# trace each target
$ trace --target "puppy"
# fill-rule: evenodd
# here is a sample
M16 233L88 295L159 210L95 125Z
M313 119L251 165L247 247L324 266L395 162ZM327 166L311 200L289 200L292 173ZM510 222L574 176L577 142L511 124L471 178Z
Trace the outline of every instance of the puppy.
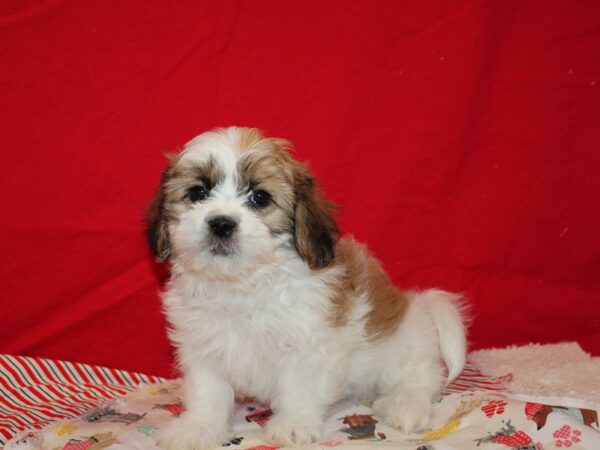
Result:
M464 368L466 345L461 296L440 291L404 292L393 286L379 264L362 245L347 237L339 239L330 203L324 199L307 167L291 158L289 141L266 137L258 129L230 127L207 132L190 141L180 154L172 155L151 210L148 226L149 247L160 261L170 261L172 274L162 298L182 374L185 411L159 434L160 443L170 449L204 449L218 446L228 438L228 425L236 394L270 404L275 414L265 427L267 439L281 445L306 445L319 439L327 407L343 397L374 398L373 411L391 425L409 433L427 426L432 398Z

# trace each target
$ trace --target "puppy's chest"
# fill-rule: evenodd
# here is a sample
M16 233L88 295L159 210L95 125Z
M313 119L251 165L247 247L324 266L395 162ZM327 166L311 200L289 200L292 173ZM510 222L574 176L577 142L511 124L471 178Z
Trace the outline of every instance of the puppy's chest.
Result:
M289 298L290 293L284 291L267 293L256 292L251 295L229 295L217 302L206 302L202 309L202 322L197 325L203 329L194 342L195 351L213 365L218 366L229 379L236 391L267 401L279 375L286 365L289 358L310 353L315 346L315 338L321 323L321 318L299 298Z
M285 354L291 351L305 351L311 344L319 330L323 327L325 312L320 305L316 305L310 293L293 287L258 290L246 293L224 292L205 292L206 298L200 299L194 308L199 320L187 323L192 327L201 327L203 331L192 333L198 337L195 344L199 350L203 349L226 358L232 354L250 354L256 359L268 356Z

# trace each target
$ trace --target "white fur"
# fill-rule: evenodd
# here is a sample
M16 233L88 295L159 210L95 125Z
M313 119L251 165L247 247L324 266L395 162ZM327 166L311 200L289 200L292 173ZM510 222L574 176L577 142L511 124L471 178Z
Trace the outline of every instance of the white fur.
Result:
M276 414L266 427L267 438L282 445L306 445L319 439L325 410L335 401L347 396L376 398L373 409L391 424L408 432L424 427L428 421L431 401L447 380L456 377L464 364L465 338L457 296L439 291L412 292L408 310L398 329L389 336L371 341L365 334L365 318L371 306L365 295L349 299L353 306L345 326L334 326L330 320L332 288L343 269L335 265L319 270L311 270L290 243L289 235L273 236L255 213L244 205L244 201L235 190L235 162L239 155L234 145L235 129L228 129L219 134L203 135L188 144L181 162L202 160L210 152L225 168L226 180L210 200L180 213L178 222L169 228L174 248L171 279L163 296L166 315L171 326L170 337L177 348L179 361L184 377L184 400L186 412L158 435L161 443L171 449L202 449L220 445L228 436L228 422L236 392L270 404ZM206 248L206 219L212 214L229 214L240 222L235 256L212 255Z

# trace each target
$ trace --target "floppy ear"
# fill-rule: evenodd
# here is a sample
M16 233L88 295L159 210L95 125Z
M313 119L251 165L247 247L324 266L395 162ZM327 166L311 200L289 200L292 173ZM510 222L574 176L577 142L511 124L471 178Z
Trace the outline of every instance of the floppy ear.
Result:
M317 269L327 266L334 257L338 231L332 212L333 205L322 197L313 177L304 166L299 166L296 172L295 187L296 202L294 214L294 243L299 254L308 264L311 269Z
M164 186L166 182L171 177L172 169L172 163L163 172L161 179L161 184L158 191L149 207L147 217L147 226L146 231L147 241L150 249L160 262L164 262L169 259L172 249L168 232L168 219L165 210L165 205L166 195L164 191Z

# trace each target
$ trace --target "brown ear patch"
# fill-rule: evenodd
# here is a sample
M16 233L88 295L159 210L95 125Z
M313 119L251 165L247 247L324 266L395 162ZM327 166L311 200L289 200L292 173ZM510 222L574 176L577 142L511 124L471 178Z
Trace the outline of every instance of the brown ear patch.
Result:
M344 274L339 282L335 294L331 299L333 306L331 321L334 326L342 326L347 323L353 307L352 298L366 294L371 308L366 318L365 331L369 339L373 340L388 335L397 329L405 314L409 305L408 295L394 286L382 268L379 262L368 252L364 246L349 238L343 238L338 243L335 257L336 265L340 265L344 270Z
M171 162L164 170L161 177L161 183L159 188L148 209L146 235L148 244L150 249L160 262L164 262L169 258L171 251L171 245L168 233L168 220L166 208L166 192L165 185L173 177L173 170L176 160L176 156L170 155L168 157Z
M295 190L296 202L294 214L294 243L299 254L307 263L311 269L317 269L327 266L334 257L338 233L338 229L332 213L333 204L324 199L315 183L314 179L303 165L298 164L295 183Z

